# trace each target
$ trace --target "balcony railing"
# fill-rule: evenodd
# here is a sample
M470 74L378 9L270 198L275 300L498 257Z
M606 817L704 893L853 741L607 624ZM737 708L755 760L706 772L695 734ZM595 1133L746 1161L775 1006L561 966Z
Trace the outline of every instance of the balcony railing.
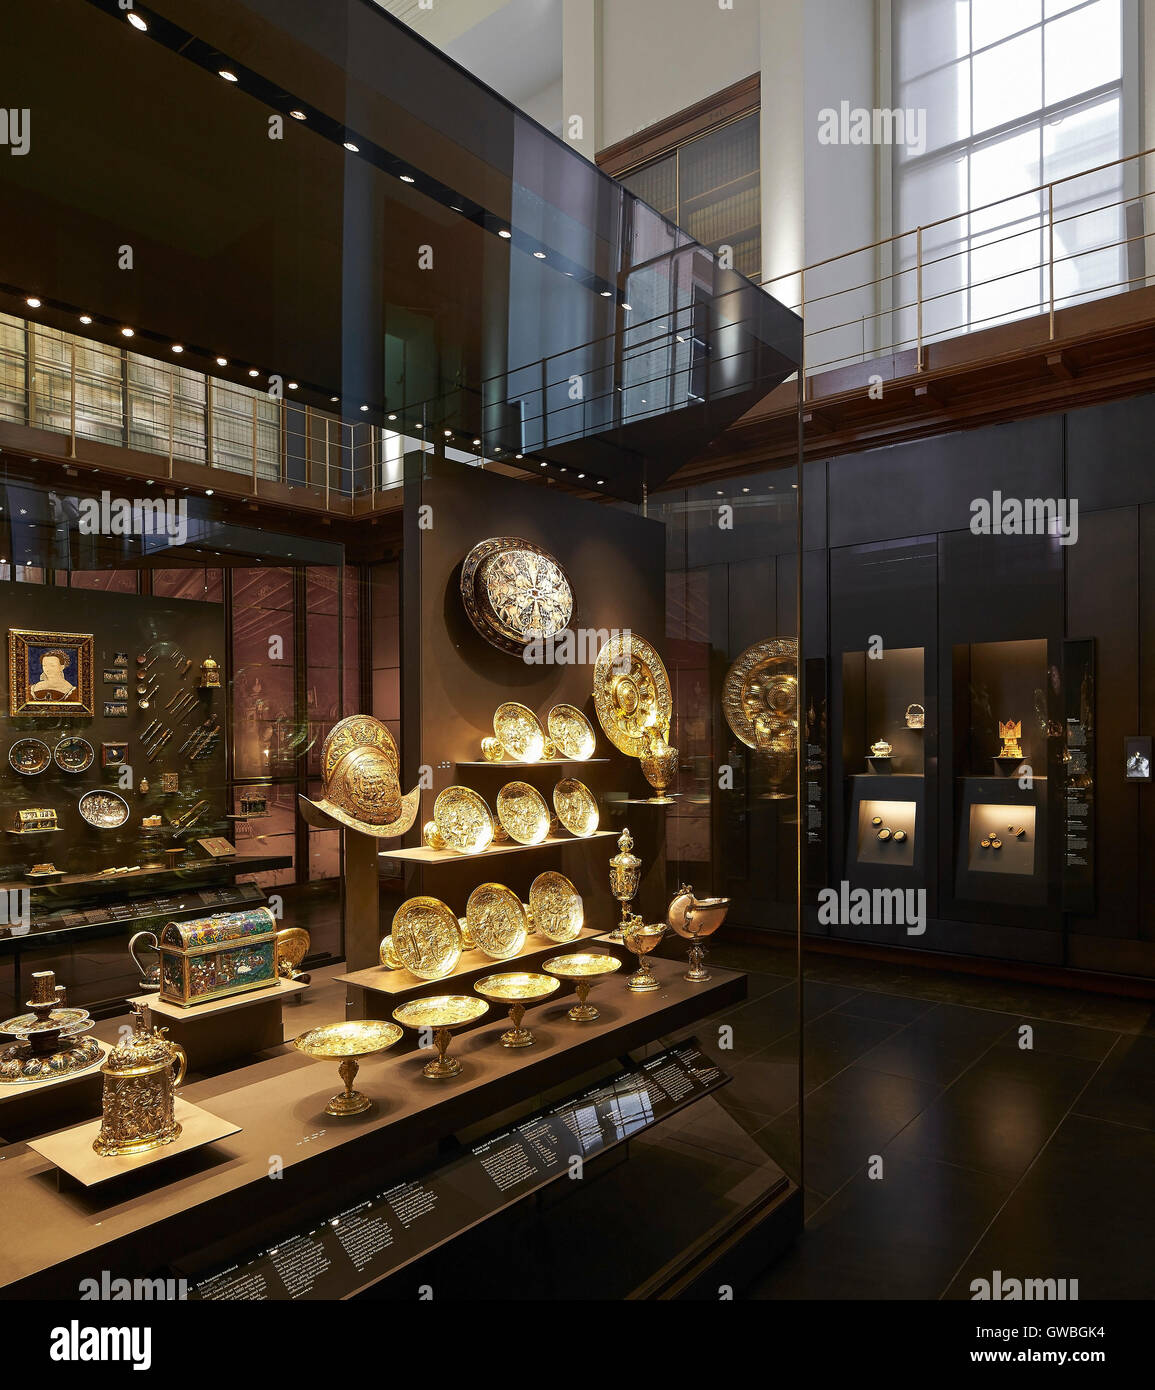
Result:
M925 370L928 345L1005 323L1045 314L1049 339L1056 337L1056 315L1065 308L1155 284L1146 264L1155 183L1155 149L1018 192L761 282L765 288L804 318L804 373L807 378L904 352L913 352L916 372Z

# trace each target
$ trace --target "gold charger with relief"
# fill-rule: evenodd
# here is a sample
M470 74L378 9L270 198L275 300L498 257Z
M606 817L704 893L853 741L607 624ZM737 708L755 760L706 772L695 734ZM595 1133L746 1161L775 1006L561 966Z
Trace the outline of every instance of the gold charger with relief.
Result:
M529 897L531 918L536 933L560 944L571 942L580 936L584 920L584 909L582 899L574 885L565 875L555 871L545 871L535 878L530 887Z
M481 796L470 788L455 785L445 788L436 799L434 807L434 823L447 848L466 854L478 854L489 848L493 841L494 827L489 807Z
M672 711L672 698L668 675L660 656L647 641L635 633L614 633L598 654L594 671L594 697L596 711L603 730L614 746L629 756L640 758L648 752L652 734L668 732Z
M576 837L585 838L595 834L599 824L599 807L595 796L585 784L575 778L566 778L558 782L553 789L552 800L560 824Z
M516 956L524 946L528 932L528 924L524 908L518 897L507 887L494 883L485 883L474 889L467 900L466 919L470 935L475 946L491 958L501 960Z
M539 545L519 537L492 537L473 547L463 561L460 586L464 607L472 625L485 640L498 649L521 656L530 643L554 638L568 627L573 611L573 593L568 577L559 562Z
M437 1059L429 1062L423 1068L424 1076L435 1079L443 1079L459 1075L463 1066L457 1059L446 1056L452 1030L477 1021L490 1011L486 1000L466 995L447 995L414 999L394 1009L393 1017L396 1022L417 1031L430 1030L438 1053Z
M516 842L527 845L535 845L543 842L549 833L550 815L546 803L538 791L528 783L518 781L506 784L500 791L497 798L497 813L501 825Z
M417 978L424 980L440 979L452 972L460 959L462 948L461 934L456 917L446 904L431 896L417 896L406 901L397 909L392 922L390 948L386 952L386 958L391 954L406 969Z
M562 703L553 707L548 713L547 722L549 736L561 757L578 761L585 761L592 757L596 747L596 739L591 725L582 712L573 705Z
M525 705L512 701L501 704L494 714L493 725L496 738L512 760L533 763L541 760L545 746L545 735L537 716Z
M546 974L531 972L511 972L487 976L475 982L474 991L491 1002L508 1004L511 1027L500 1035L500 1042L504 1047L517 1048L533 1045L535 1039L531 1030L521 1026L527 1006L548 998L560 988L560 979Z

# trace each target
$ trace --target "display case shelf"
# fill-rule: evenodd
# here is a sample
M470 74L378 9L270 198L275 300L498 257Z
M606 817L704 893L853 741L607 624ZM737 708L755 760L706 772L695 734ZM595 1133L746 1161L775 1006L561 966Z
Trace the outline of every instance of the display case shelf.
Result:
M612 761L607 757L592 757L587 759L542 759L535 762L527 762L507 760L494 761L486 760L458 760L454 765L459 768L483 768L519 770L605 765Z
M457 864L479 861L496 856L583 844L599 839L614 836L619 832L605 830L599 830L586 837L568 836L552 836L535 845L527 845L514 843L489 846L487 850L471 855L449 850L434 850L424 846L388 851L379 851L379 858L431 865Z

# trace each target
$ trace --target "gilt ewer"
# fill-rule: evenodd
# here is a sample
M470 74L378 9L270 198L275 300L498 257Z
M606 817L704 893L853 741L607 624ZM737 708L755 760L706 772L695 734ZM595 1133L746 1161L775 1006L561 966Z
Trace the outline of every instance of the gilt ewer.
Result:
M183 1047L166 1039L164 1029L149 1027L143 1006L134 1006L133 1031L109 1053L101 1069L104 1076L101 1129L92 1145L97 1153L107 1156L139 1155L173 1142L181 1135L181 1126L175 1117L175 1093L185 1074L187 1059Z

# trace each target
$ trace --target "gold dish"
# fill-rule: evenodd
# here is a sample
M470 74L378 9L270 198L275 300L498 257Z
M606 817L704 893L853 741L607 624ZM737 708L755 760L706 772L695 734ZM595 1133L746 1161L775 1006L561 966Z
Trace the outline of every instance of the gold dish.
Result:
M555 871L546 871L536 877L530 886L529 899L530 915L536 933L562 945L580 937L584 919L583 900L572 882L564 875Z
M580 838L585 838L595 833L599 824L599 807L595 796L585 784L574 778L565 778L558 782L553 789L552 800L560 824L572 834Z
M646 640L633 633L617 633L603 646L595 662L594 679L595 708L602 727L614 746L629 756L640 757L647 752L650 732L668 730L672 712L672 699L668 675L660 656Z
M127 801L116 793L105 791L91 791L84 794L76 805L80 815L89 824L99 829L113 829L122 825L129 819L130 811Z
M772 799L784 799L793 794L789 786L794 772L798 740L798 647L793 638L775 638L755 644L744 651L727 672L723 687L723 711L729 728L742 742L759 751L765 762L770 788L764 795Z
M504 756L504 748L499 738L491 735L481 738L481 749L484 760L490 762L500 762Z
M463 562L460 585L463 603L470 621L481 636L497 648L521 656L530 642L552 639L567 628L573 612L573 592L563 567L539 545L519 537L496 537L481 542L470 551Z
M497 812L500 823L513 840L521 844L534 845L543 842L549 833L550 817L547 805L538 791L526 782L507 783L500 791L497 798Z
M513 760L534 763L541 760L545 745L545 736L537 716L526 706L517 702L505 702L498 707L493 720L495 735L504 750Z
M659 983L652 973L647 957L658 945L666 933L666 926L662 924L648 925L639 915L632 915L621 927L624 944L638 959L638 970L627 979L627 988L633 992L648 992L659 989Z
M531 1030L521 1026L528 1005L548 998L560 988L560 980L550 975L531 972L512 972L484 977L473 984L475 992L492 1003L506 1003L510 1005L509 1015L511 1028L499 1036L503 1046L514 1048L530 1046L535 1040Z
M561 703L553 707L548 713L547 724L549 735L559 755L564 758L580 761L589 760L596 748L596 739L591 725L582 712L571 704Z
M8 756L9 763L13 770L24 776L37 775L45 771L52 763L52 754L47 744L37 738L28 737L17 740L10 746Z
M492 845L494 827L492 815L484 799L473 790L462 786L451 786L444 789L436 799L434 809L435 824L447 847L464 854L482 853Z
M379 947L379 959L382 966L390 970L402 968L402 963L397 954L393 944L392 934L387 934L382 940Z
M462 949L461 935L456 916L442 901L430 896L417 896L406 901L398 908L393 920L391 932L391 950L402 966L419 979L432 980L442 978L452 972L459 961Z
M294 1046L304 1054L318 1060L339 1060L339 1074L345 1086L344 1092L332 1096L325 1107L325 1113L336 1116L349 1116L364 1112L373 1104L369 1097L353 1089L353 1083L359 1071L359 1059L389 1049L403 1036L403 1030L395 1024L378 1020L355 1020L320 1026L306 1031L294 1038Z
M422 834L424 842L428 848L439 851L447 848L445 840L437 826L435 820L430 820L424 824Z
M477 948L493 959L507 959L518 954L524 945L528 929L527 919L519 898L508 887L495 883L485 883L472 890L467 903L466 919L471 937Z
M435 1079L442 1079L458 1075L463 1066L457 1059L446 1056L453 1029L462 1027L481 1019L489 1010L489 1005L483 999L464 995L448 995L416 999L401 1005L393 1011L393 1018L399 1023L419 1032L430 1029L439 1057L423 1066L423 1075Z
M571 1020L579 1022L596 1020L600 1015L598 1010L587 1002L589 991L602 978L620 969L621 963L616 957L603 953L578 953L553 957L543 962L542 970L574 984L579 1001L567 1011Z

